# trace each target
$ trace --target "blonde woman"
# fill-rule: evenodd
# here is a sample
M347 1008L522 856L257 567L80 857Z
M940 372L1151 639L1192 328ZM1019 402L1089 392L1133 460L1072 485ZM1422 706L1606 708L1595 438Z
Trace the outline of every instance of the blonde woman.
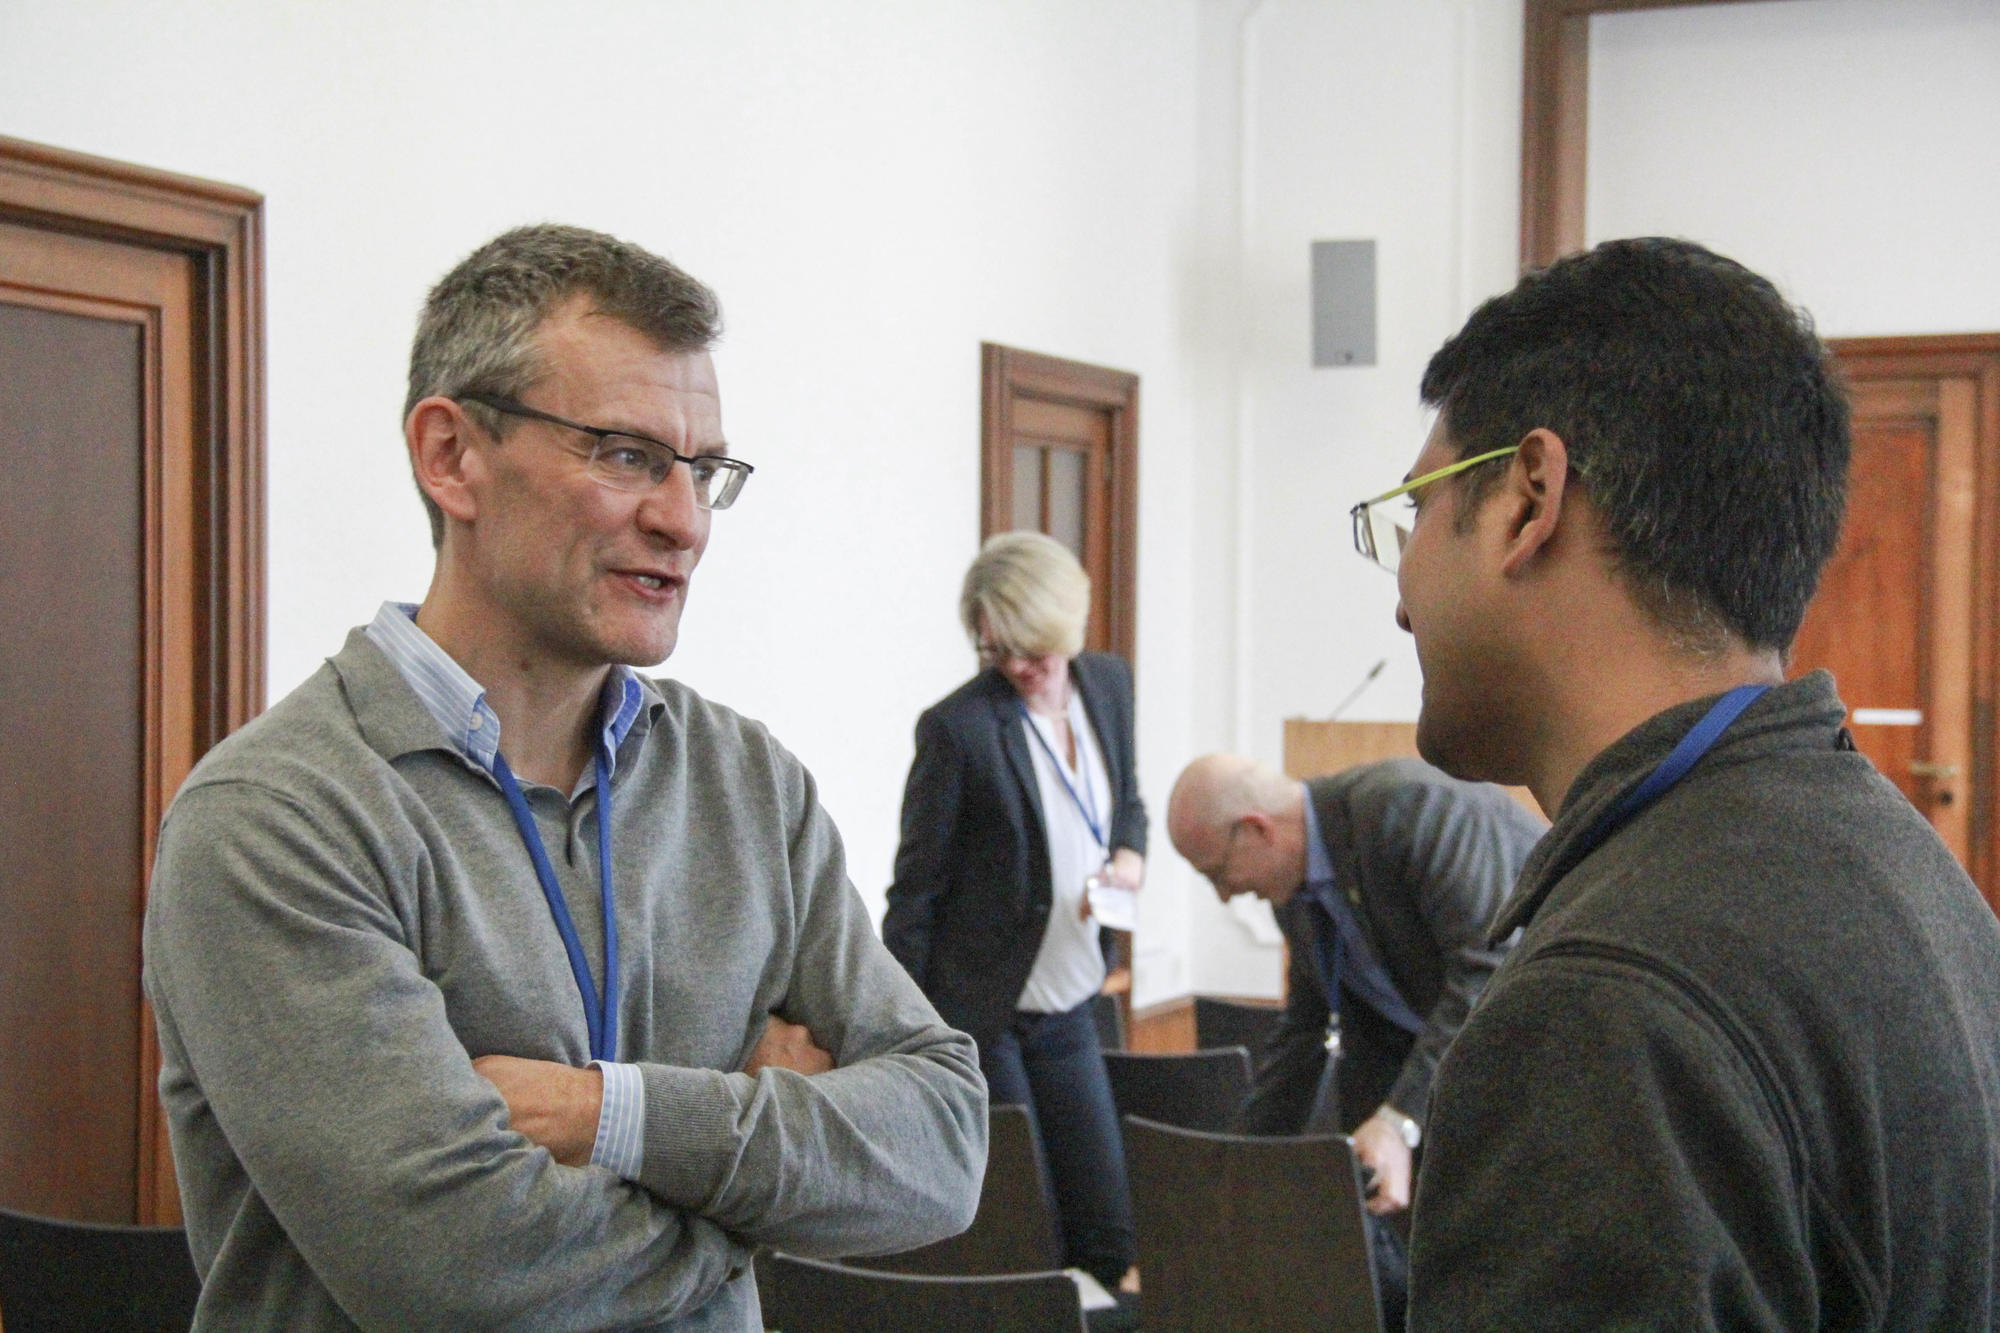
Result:
M1135 1244L1121 1141L1089 1006L1107 972L1100 926L1091 916L1085 881L1097 876L1135 890L1143 880L1147 822L1134 774L1132 679L1121 658L1081 651L1090 598L1090 580L1064 545L1038 533L1012 532L989 539L966 573L959 612L982 669L919 718L883 937L949 1023L975 1036L993 1102L1026 1104L1038 1121L1055 1191L1066 1261L1113 1286L1133 1264Z

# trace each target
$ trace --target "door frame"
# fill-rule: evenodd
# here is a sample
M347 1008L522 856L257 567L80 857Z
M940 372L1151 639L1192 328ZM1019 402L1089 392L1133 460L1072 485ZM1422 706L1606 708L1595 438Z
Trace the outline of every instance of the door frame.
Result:
M1526 0L1524 23L1520 260L1524 272L1585 248L1589 42L1590 19L1594 14L1744 2L1749 0Z
M1138 482L1138 375L992 343L982 343L981 495L980 540L1012 528L1012 476L1013 403L1026 398L1103 411L1110 417L1109 486L1110 586L1092 592L1106 602L1111 649L1136 667L1136 618Z
M146 554L145 602L143 858L149 871L159 819L195 759L262 709L265 687L264 350L262 196L246 189L0 136L0 221L185 255L194 274L191 473L195 489L190 512L174 513L149 496L143 541ZM138 1219L142 1222L179 1222L179 1200L157 1088L159 1051L151 1014L141 996ZM162 606L158 572L168 558L192 560L197 597L191 625ZM192 718L192 743L167 735L160 700L174 700ZM190 635L193 643L163 652L162 635Z
M1974 413L1975 504L1972 561L1971 764L1968 787L1968 871L1995 912L2000 914L2000 771L1996 771L1996 756L2000 756L2000 333L1829 339L1848 383L1885 380L1968 381L1973 385L1976 403Z

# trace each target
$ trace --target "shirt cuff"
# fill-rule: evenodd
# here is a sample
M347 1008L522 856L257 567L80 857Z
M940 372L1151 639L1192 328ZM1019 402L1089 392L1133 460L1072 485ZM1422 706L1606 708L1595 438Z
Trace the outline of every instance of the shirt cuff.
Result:
M639 1179L643 1162L645 1099L644 1080L636 1064L592 1060L591 1065L601 1071L603 1083L600 1115L590 1161L594 1165L606 1168L627 1181Z

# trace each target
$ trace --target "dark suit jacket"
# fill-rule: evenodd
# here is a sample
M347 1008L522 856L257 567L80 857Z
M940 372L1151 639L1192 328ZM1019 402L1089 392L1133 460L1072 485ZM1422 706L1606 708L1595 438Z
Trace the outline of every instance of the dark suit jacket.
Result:
M1260 1053L1252 1094L1244 1109L1244 1129L1255 1134L1296 1134L1305 1129L1350 1131L1385 1101L1422 1124L1439 1059L1506 950L1485 947L1489 927L1507 902L1527 856L1547 827L1499 787L1458 781L1415 759L1399 759L1357 767L1307 784L1339 891L1347 897L1404 1000L1427 1021L1419 1034L1406 1033L1350 993L1343 1007L1342 1057L1338 1064L1338 1124L1307 1122L1328 1071L1324 1040L1330 1009L1318 966L1324 917L1298 896L1277 913L1290 950L1287 1009Z
M1017 693L997 669L986 669L921 715L902 809L901 834L882 937L948 1022L987 1045L1011 1019L1043 938L1053 898L1043 812ZM1134 773L1132 677L1127 663L1113 656L1087 653L1073 658L1071 674L1104 756L1112 791L1111 847L1146 851L1147 820Z

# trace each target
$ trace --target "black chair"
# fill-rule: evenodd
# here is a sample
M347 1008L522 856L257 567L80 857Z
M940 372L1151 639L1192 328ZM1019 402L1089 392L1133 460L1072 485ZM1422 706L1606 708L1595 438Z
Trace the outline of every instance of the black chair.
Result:
M1100 992L1092 998L1092 1016L1096 1027L1101 1048L1105 1050L1124 1050L1126 1043L1124 1018L1116 996Z
M1200 1049L1213 1049L1239 1045L1249 1049L1254 1060L1269 1033L1277 1026L1284 1013L1283 1007L1275 1004L1256 1004L1198 995L1193 1000L1196 1045Z
M958 1330L978 1330L982 1333L1084 1333L1085 1325L1077 1285L1063 1272L975 1277L952 1277L887 1273L773 1252L758 1255L765 1328L786 1333L946 1333Z
M186 1333L192 1323L200 1288L183 1229L72 1222L0 1209L0 1320L7 1333L65 1333L86 1329L96 1333Z
M988 1155L981 1198L971 1227L963 1234L898 1254L849 1261L858 1266L908 1274L971 1276L1046 1272L1063 1267L1045 1159L1032 1117L1024 1106L1000 1105L990 1108Z
M1103 1053L1115 1106L1120 1117L1132 1115L1180 1127L1222 1133L1234 1129L1251 1085L1251 1067L1247 1051L1239 1046L1188 1053L1156 1054L1109 1052Z
M1255 1329L1262 1333L1383 1333L1380 1306L1364 1218L1358 1168L1348 1139L1332 1135L1278 1138L1199 1133L1132 1117L1125 1121L1124 1133L1134 1201L1141 1283L1140 1326L1146 1333L1206 1333L1221 1329Z

